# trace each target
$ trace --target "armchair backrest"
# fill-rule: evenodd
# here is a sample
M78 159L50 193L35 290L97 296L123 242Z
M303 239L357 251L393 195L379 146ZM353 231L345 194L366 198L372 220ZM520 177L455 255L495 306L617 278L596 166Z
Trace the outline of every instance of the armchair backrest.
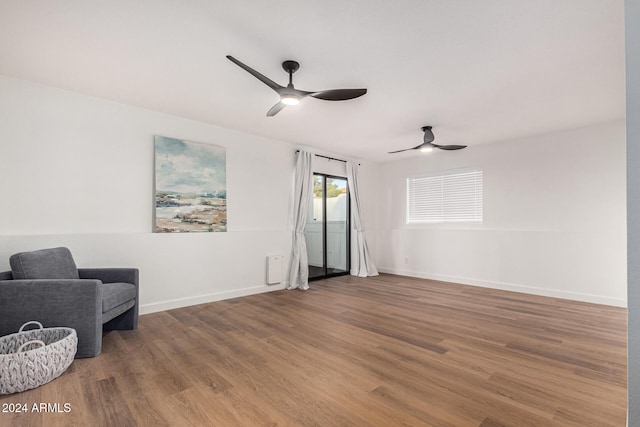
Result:
M23 252L12 255L9 260L14 280L27 279L78 279L79 276L77 267L69 249L65 247L59 247L28 252Z

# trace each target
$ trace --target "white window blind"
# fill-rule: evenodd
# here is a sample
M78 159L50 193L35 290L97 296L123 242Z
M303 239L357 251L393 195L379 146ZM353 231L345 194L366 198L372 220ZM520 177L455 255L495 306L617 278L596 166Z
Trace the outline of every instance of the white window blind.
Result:
M482 223L482 204L483 174L482 170L469 170L463 171L443 172L437 175L422 177L407 178L407 223L471 222L476 223Z

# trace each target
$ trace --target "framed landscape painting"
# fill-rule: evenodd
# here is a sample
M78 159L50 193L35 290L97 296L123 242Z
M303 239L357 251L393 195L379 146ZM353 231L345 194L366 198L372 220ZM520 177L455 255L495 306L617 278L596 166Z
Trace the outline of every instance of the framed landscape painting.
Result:
M226 148L216 145L194 142L160 136L155 136L155 232L160 233L193 232L225 232L227 228L226 178Z

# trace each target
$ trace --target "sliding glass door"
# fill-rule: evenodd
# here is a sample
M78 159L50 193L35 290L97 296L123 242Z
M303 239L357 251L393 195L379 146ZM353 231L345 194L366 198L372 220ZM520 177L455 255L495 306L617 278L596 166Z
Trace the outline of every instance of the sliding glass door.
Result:
M349 198L347 182L346 178L320 174L314 174L313 178L314 190L305 230L309 267L309 279L311 280L349 273L350 265L349 236Z

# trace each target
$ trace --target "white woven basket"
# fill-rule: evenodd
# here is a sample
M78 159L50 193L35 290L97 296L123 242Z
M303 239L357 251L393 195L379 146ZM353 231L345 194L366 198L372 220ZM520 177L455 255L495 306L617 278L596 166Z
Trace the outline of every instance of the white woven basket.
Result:
M77 350L77 335L75 329L62 327L50 328L44 328L40 322L30 321L21 326L18 332L0 338L0 394L8 394L20 392L40 386L60 376L72 363ZM26 331L22 330L29 324L37 324L40 328Z

